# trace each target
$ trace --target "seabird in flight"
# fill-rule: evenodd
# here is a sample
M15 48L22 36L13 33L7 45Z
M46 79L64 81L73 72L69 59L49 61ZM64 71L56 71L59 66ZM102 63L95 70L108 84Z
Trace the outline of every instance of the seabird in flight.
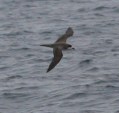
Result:
M63 35L57 39L55 43L51 44L44 44L39 46L43 46L53 48L53 52L54 56L51 63L50 64L47 70L47 72L51 71L59 62L63 56L62 51L63 49L67 49L72 47L72 45L66 43L67 38L71 37L73 34L74 33L72 28L70 26Z

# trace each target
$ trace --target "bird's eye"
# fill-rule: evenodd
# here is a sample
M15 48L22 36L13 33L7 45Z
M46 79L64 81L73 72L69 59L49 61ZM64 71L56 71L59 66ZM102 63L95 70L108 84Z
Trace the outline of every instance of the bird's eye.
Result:
M72 45L69 45L69 47L72 47Z

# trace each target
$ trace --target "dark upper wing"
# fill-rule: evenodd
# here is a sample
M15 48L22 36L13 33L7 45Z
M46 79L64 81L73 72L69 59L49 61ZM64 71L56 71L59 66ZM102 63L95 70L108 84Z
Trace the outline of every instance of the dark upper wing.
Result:
M65 34L58 38L55 43L60 42L66 43L67 38L68 38L74 34L72 33L74 33L72 28L70 27L66 30Z
M54 58L53 57L52 61L49 66L47 72L48 72L54 68L59 62L61 59L63 55L61 49L57 48L55 48L54 50L53 48Z

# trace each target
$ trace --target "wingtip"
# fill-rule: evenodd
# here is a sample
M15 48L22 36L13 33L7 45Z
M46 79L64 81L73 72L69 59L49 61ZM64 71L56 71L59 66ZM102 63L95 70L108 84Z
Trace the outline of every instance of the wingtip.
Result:
M50 72L48 71L47 69L46 73Z
M66 29L66 33L68 36L72 36L74 33L73 29L71 28L73 27L68 27L67 31Z
M45 72L48 73L50 70L49 69Z

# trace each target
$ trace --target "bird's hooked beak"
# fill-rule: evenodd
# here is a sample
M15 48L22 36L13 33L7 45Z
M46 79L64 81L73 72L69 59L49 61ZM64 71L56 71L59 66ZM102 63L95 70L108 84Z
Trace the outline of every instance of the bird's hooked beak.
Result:
M75 50L75 48L73 47L70 49Z

